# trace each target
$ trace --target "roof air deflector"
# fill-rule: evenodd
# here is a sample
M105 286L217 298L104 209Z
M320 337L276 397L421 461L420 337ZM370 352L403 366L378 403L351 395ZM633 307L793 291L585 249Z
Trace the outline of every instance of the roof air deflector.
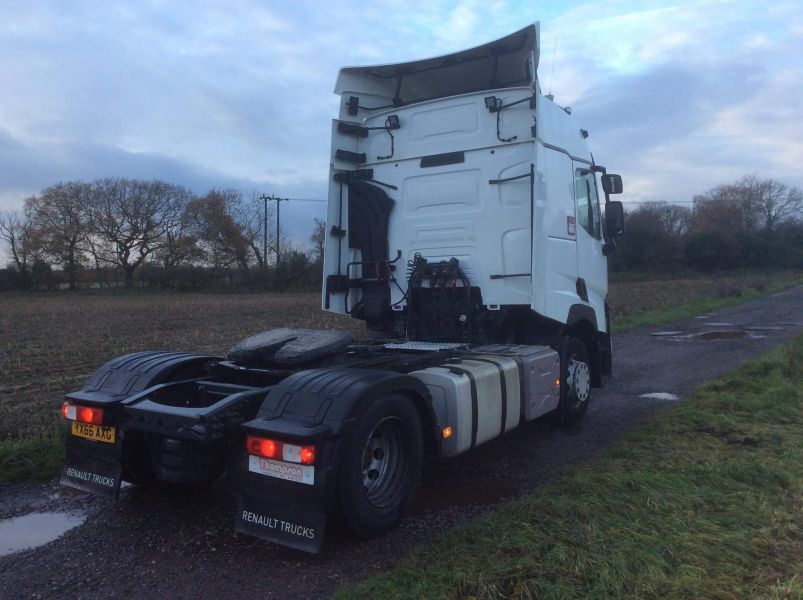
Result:
M352 94L366 97L359 109L383 108L479 91L533 85L532 76L538 65L538 23L500 39L475 48L439 57L397 64L341 68L335 92L342 95Z

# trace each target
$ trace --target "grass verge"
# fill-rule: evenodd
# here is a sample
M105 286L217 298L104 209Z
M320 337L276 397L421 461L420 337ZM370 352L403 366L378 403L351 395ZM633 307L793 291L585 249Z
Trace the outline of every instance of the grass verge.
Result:
M788 279L780 279L755 288L727 290L719 290L716 294L690 298L684 301L680 301L669 306L643 310L638 310L616 316L612 319L613 333L619 333L650 326L658 325L687 318L765 297L785 290L803 284L803 277L799 276ZM732 290L739 293L730 293Z
M64 457L64 438L63 423L59 422L52 432L44 432L31 437L18 440L0 440L0 484L6 483L17 480L27 479L41 480L48 479L59 473L63 465Z
M596 461L475 523L455 530L427 547L416 551L393 570L338 590L337 598L532 598L635 597L803 598L803 463L803 335L791 343L696 391L691 399L663 413L630 433Z

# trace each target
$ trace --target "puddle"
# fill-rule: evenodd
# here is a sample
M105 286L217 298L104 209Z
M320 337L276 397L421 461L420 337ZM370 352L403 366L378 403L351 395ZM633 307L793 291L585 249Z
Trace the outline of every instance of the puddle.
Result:
M712 318L709 316L696 316L695 319L707 319Z
M660 400L666 400L675 401L679 400L679 397L673 394L664 392L654 392L652 393L646 393L639 396L640 398Z
M679 342L697 340L708 341L713 340L742 338L748 335L748 330L754 331L780 329L777 327L758 327L734 328L733 324L721 322L723 323L708 323L706 325L723 328L712 329L701 331L689 331L671 330L654 332L650 334L651 336L668 338L671 341Z
M69 530L82 524L86 518L84 514L59 512L35 512L20 516L0 521L0 556L6 555L38 547L56 539Z
M733 339L745 337L747 333L744 329L735 329L733 330L726 330L706 331L695 335L698 339L705 340Z

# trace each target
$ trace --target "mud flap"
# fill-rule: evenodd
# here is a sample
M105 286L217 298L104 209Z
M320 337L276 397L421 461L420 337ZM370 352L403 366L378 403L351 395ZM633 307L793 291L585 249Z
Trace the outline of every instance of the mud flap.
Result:
M66 443L66 452L65 465L61 475L60 484L83 490L98 495L117 498L119 494L122 474L121 445L120 441L114 444L85 440L69 434Z
M238 496L238 506L234 527L235 531L314 554L319 553L323 546L327 517L325 512L294 507L289 503L278 503L250 497L241 493Z

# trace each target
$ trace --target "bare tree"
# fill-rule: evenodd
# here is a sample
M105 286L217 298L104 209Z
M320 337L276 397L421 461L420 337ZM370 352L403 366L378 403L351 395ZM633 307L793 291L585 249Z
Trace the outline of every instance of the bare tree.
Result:
M800 218L803 207L803 195L798 188L792 187L773 179L760 179L754 174L743 178L734 185L754 228L760 228L769 234L781 224L795 221Z
M275 245L275 234L271 224L274 218L274 208L272 203L267 204L267 213L264 203L256 192L252 192L246 200L240 193L233 190L226 191L232 199L230 206L232 216L237 223L258 266L263 268L267 267L267 255ZM264 233L267 222L267 253L263 247L265 240Z
M313 245L312 252L312 260L318 263L322 263L324 255L326 236L325 228L326 224L324 220L315 217L313 233L311 234L310 239Z
M126 287L132 287L135 272L151 254L165 246L167 233L177 227L191 196L185 188L159 181L146 181L120 178L96 181L90 210L92 230L98 239L97 252L102 261L118 266L122 270Z
M764 232L770 235L780 224L799 221L803 210L803 194L798 188L792 187L773 179L760 179L754 175L749 175L732 184L719 186L702 195L694 197L694 225L697 230L717 230L723 233L732 235L747 232Z
M20 274L24 288L30 283L31 267L38 254L38 236L27 213L20 213L13 211L0 211L0 240L6 241L13 266Z
M191 215L188 211L191 202L188 200L180 219L170 228L165 231L164 242L160 248L154 252L154 258L163 270L166 284L172 286L174 282L176 270L181 266L202 260L204 255L198 244L198 239L193 232Z
M192 233L197 238L199 247L203 250L206 259L217 268L226 268L236 264L242 271L248 272L251 247L235 215L242 199L238 191L232 190L211 190L206 195L192 199L187 211Z
M83 257L82 242L86 239L89 232L89 217L88 210L92 196L92 188L90 184L79 182L68 182L54 185L42 191L40 195L27 199L25 206L40 237L43 253L61 268L68 281L70 290L77 289L78 275Z
M627 234L622 241L618 258L626 268L643 269L670 269L679 262L682 252L682 239L689 227L691 212L688 208L661 202L644 202L626 216L626 226Z
M740 192L735 186L731 185L717 187L702 195L694 196L692 228L698 232L715 231L724 235L735 235L751 229L751 222Z

